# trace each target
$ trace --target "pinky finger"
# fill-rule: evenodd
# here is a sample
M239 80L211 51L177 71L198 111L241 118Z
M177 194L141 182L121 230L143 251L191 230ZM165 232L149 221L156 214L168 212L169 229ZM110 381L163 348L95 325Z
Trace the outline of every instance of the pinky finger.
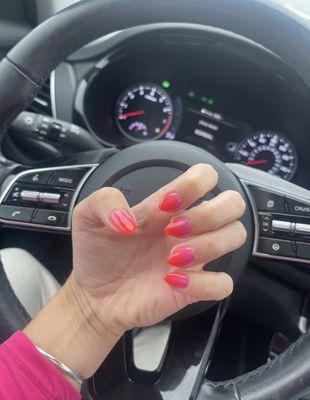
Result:
M176 271L167 273L163 278L172 289L190 296L195 301L221 300L229 296L233 290L233 280L228 274L219 272L204 272L188 271L184 272Z

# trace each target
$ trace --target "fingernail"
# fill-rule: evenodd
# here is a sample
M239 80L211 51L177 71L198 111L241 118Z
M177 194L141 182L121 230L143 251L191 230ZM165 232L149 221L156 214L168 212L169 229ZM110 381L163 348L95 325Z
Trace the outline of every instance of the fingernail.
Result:
M167 273L163 278L169 285L174 287L177 288L186 288L189 284L189 279L187 275L183 273L177 272L169 272L171 273Z
M109 213L108 218L109 222L114 225L117 229L123 233L129 234L133 233L136 229L137 224L134 218L130 212L124 209L118 209L120 210L115 210Z
M172 251L168 257L167 261L170 265L174 266L179 267L185 266L191 263L195 258L195 253L193 248L189 246L179 246Z
M183 217L177 217L172 219L170 223L165 227L165 232L167 235L174 236L185 236L189 234L191 230L191 228L190 223L188 219Z
M179 193L175 192L173 192L165 195L164 196L160 202L159 207L160 210L163 211L169 212L174 211L178 209L182 202L182 199Z

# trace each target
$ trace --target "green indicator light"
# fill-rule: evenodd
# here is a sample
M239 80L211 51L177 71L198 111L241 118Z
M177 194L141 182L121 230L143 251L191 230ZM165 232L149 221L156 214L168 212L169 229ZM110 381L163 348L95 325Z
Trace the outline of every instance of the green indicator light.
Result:
M196 95L197 94L193 91L189 91L188 94L188 95L190 98L194 98Z
M167 89L170 88L171 85L169 81L166 80L162 82L162 86Z
M214 105L215 103L214 99L211 99L211 97L208 101L209 106L210 105Z
M208 98L204 96L202 96L201 99L201 101L207 103L208 102Z

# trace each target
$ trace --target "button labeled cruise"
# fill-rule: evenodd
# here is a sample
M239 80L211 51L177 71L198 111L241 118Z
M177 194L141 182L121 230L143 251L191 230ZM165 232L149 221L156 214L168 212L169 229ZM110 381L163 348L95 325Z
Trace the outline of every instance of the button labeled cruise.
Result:
M310 217L310 204L307 204L300 202L287 198L287 202L289 209L290 213L294 215L300 215Z

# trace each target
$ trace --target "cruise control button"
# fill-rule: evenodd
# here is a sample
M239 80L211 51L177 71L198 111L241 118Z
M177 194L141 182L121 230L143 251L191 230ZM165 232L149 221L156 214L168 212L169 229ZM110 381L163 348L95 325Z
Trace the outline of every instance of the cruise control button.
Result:
M61 171L56 171L50 184L50 185L58 187L62 187L72 189L76 188L85 174L87 170L65 170Z
M49 181L52 175L52 172L50 171L43 171L45 172L40 172L28 174L18 179L18 182L28 183L37 184L47 184Z
M259 241L258 252L260 253L273 255L278 256L292 257L296 257L292 242L291 241L275 239L261 237Z
M0 218L5 220L23 222L31 222L32 216L34 212L34 208L19 207L11 206L7 206L1 205L0 208Z
M282 213L287 213L285 199L285 197L276 194L270 193L266 191L252 187L250 187L251 192L254 198L258 211L264 211Z
M297 250L297 257L303 259L310 259L310 243L308 243L296 242Z
M310 215L310 205L308 204L302 203L288 198L286 199L289 209L290 213L294 215L300 215L309 217Z
M54 193L48 193L44 192L39 194L39 201L42 203L47 204L56 205L60 204L61 196L60 194Z
M65 212L54 211L46 210L38 210L35 215L32 222L36 224L53 226L66 227L67 225L68 214Z

